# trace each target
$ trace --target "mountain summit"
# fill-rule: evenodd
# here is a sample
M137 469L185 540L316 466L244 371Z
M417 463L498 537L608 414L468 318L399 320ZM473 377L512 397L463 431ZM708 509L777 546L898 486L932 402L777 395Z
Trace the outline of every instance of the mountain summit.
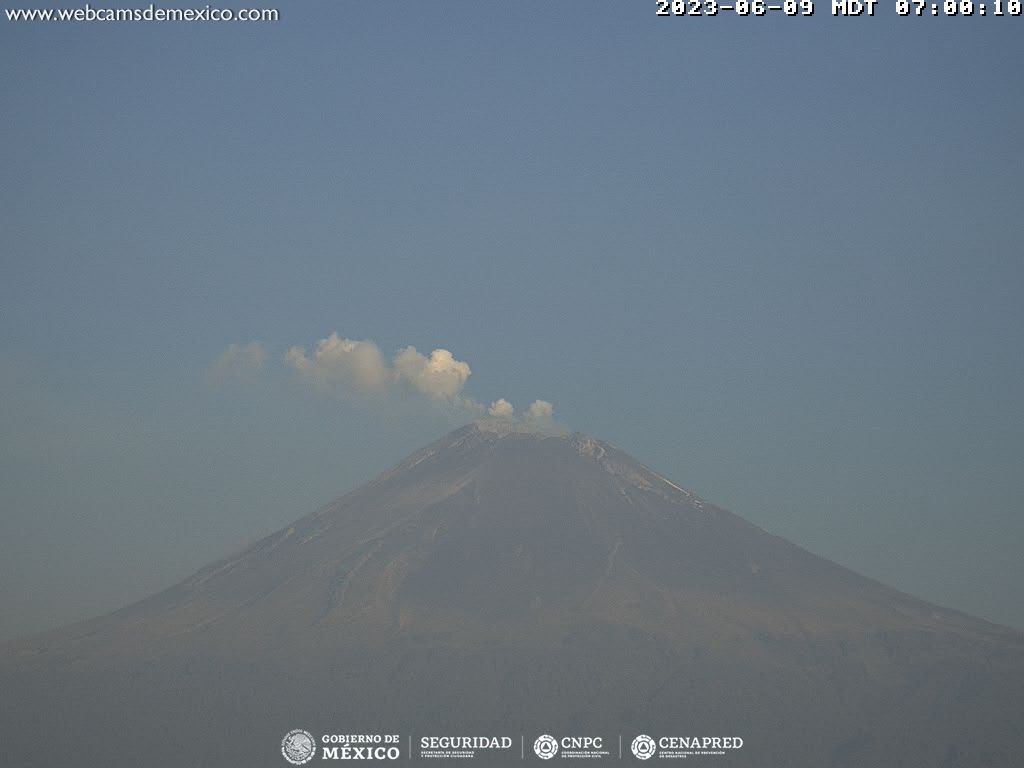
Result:
M1 651L0 763L15 765L121 765L130 754L148 765L282 765L269 744L300 722L320 733L369 731L461 733L591 732L738 735L746 742L742 752L718 758L721 765L1011 766L1024 748L1024 634L917 600L802 550L681 488L605 442L579 434L553 434L497 421L465 426L421 450L361 488L166 591L108 616L6 646Z

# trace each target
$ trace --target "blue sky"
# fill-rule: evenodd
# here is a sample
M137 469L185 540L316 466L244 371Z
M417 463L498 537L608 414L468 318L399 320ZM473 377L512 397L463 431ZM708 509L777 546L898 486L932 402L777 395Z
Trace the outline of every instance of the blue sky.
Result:
M281 358L292 345L311 349L328 334L375 342L386 359L405 346L447 349L473 369L463 393L482 402L550 400L560 423L611 441L684 486L811 550L928 599L1022 628L1024 422L1024 223L1024 96L1020 18L900 18L887 6L873 19L831 19L823 3L813 18L656 19L653 4L526 2L501 4L288 3L276 24L0 24L0 168L0 637L81 618L147 594L346 491L464 419L463 413L414 396L348 397L311 388ZM261 374L214 385L208 371L229 344L260 341L269 356Z

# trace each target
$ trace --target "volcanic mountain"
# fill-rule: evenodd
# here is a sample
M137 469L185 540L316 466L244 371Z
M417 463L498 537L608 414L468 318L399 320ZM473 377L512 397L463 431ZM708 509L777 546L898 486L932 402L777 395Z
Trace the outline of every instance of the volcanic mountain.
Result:
M1024 634L920 601L815 556L693 495L599 439L527 431L505 423L479 423L454 431L348 495L178 585L111 615L0 647L0 764L15 766L283 766L279 739L293 727L323 733L512 735L530 738L539 733L699 736L740 736L744 747L725 755L693 758L721 766L1016 766L1024 753Z

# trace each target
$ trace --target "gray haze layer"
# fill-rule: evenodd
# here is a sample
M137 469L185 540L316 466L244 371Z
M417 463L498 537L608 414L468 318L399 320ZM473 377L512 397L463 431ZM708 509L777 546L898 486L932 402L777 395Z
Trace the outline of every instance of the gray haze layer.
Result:
M4 646L0 656L0 763L23 766L138 764L140 754L150 766L280 766L279 737L299 724L313 732L440 734L577 732L739 735L746 746L720 761L731 766L1012 767L1024 747L1019 721L1024 707L1024 635L911 597L819 558L682 489L606 443L579 434L557 435L472 424L432 444L358 490L149 599L102 618Z

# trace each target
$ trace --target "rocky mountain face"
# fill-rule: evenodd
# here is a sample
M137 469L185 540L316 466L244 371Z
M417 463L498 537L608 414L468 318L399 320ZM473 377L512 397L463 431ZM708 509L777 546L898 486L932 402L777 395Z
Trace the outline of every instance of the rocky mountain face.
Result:
M800 549L689 493L602 441L580 435L549 435L493 423L462 428L413 455L369 484L157 595L108 616L0 647L0 764L16 766L284 766L279 739L298 726L315 733L486 734L590 733L741 736L745 746L731 754L705 758L718 766L1016 766L1024 752L1024 634L912 598Z

